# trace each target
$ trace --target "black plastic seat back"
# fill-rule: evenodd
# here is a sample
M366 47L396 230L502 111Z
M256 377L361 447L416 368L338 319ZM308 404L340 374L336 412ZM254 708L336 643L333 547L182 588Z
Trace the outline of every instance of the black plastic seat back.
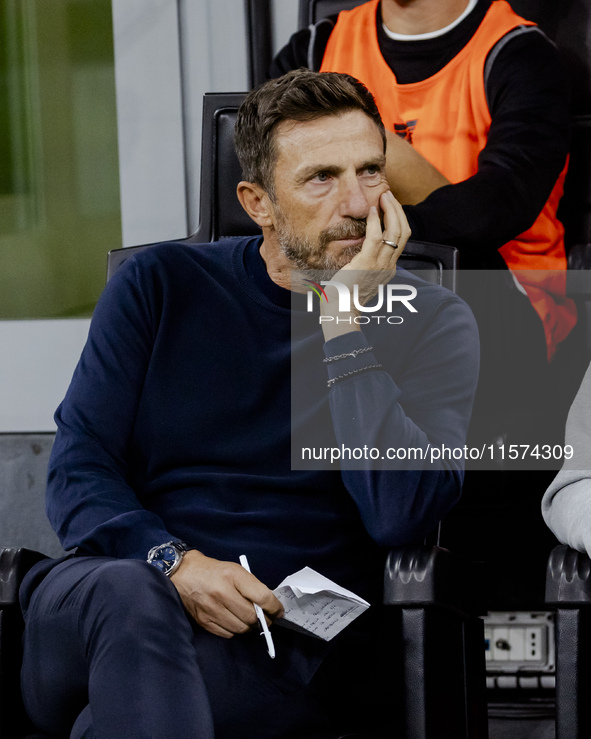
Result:
M322 18L335 14L343 10L348 10L363 3L366 0L300 0L299 9L299 27L304 28L315 23Z
M200 224L198 230L189 239L196 243L204 243L226 237L257 234L261 231L242 208L236 197L236 186L242 180L240 167L234 148L234 127L238 108L246 93L206 93L203 103L202 151L200 189Z

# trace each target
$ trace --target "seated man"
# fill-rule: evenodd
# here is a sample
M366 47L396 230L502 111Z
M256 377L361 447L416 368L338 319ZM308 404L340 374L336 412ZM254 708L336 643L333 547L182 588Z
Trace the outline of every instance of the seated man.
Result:
M301 737L330 725L343 711L345 720L381 721L375 676L382 645L376 644L386 549L421 541L459 497L463 472L455 454L436 468L417 460L408 471L378 465L292 466L292 440L329 437L334 447L360 447L377 438L398 450L427 451L434 446L463 447L477 375L478 346L473 316L458 296L395 267L410 232L401 208L388 190L385 177L385 133L375 103L364 86L345 75L299 71L265 84L247 97L237 116L236 143L244 177L237 190L241 204L262 229L263 237L235 238L196 247L172 243L157 245L129 259L111 279L96 308L87 343L65 399L56 413L58 430L50 464L47 497L48 515L65 548L76 553L34 567L20 589L26 624L22 681L25 705L36 726L56 736L86 737L229 738ZM256 630L255 602L272 622L283 610L271 588L306 565L369 600L371 608L329 643L287 629L273 628L277 658L271 661ZM373 315L366 298L397 290L407 301L396 315ZM320 306L299 271L305 268L334 273L332 280L307 272L322 290ZM253 575L237 564L241 553L248 556ZM355 299L340 304L348 285Z
M543 327L539 340L550 359L576 323L575 305L564 297L566 260L562 225L555 216L563 189L569 140L568 86L556 48L535 25L516 15L504 0L375 0L339 14L295 34L271 65L271 77L302 66L352 74L371 89L388 131L388 179L393 192L404 205L414 239L458 246L462 269L509 267L517 277L519 289L528 296ZM532 323L515 287L516 296L499 296L500 313L505 312L508 298L516 308L502 328L509 333L515 320L523 324L523 335ZM509 363L514 349L509 346L505 351Z

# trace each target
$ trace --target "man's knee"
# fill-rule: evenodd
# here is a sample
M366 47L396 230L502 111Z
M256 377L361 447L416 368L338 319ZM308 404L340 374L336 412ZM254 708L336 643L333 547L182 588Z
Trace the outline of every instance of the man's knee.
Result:
M85 605L81 611L91 614L100 614L100 618L113 616L121 629L134 629L146 623L152 623L159 620L172 623L177 622L176 627L187 621L180 598L172 582L154 567L143 561L122 559L109 559L92 573Z

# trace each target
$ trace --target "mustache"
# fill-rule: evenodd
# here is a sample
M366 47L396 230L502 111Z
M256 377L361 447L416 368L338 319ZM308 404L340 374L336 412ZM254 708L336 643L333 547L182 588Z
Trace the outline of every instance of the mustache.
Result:
M319 237L319 241L322 248L332 241L336 240L354 238L361 238L365 236L366 230L366 224L365 220L350 219L339 224L331 228L322 231Z

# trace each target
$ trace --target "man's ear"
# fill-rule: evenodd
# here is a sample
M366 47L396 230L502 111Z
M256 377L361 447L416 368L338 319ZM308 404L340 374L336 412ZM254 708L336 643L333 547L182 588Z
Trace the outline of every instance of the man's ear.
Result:
M270 199L266 191L257 184L241 181L237 187L237 196L242 206L251 219L262 228L268 228L274 226L274 221L272 217L272 208Z

